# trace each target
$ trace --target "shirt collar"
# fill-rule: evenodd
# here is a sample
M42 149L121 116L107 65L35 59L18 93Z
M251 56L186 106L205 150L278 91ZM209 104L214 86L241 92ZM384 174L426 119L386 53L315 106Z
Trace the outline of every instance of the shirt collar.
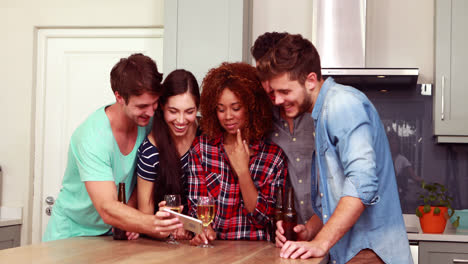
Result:
M318 96L313 108L312 114L312 118L316 121L317 120L323 106L328 89L336 84L333 78L332 77L328 77L322 85Z

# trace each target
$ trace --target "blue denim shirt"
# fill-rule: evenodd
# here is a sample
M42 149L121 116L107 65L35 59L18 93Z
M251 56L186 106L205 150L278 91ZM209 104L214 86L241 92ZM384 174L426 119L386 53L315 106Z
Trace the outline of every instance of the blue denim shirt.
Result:
M354 88L337 84L332 78L328 78L323 84L314 106L312 114L316 127L316 150L315 161L319 171L319 181L312 181L312 199L314 203L321 198L321 209L314 206L314 210L321 218L325 225L333 213L341 197L348 196L359 198L366 208L356 223L330 250L330 263L346 263L360 251L367 248L371 249L386 263L412 263L408 240L401 211L393 165L388 142L385 131L376 109L364 94ZM312 172L313 177L317 174L313 167Z

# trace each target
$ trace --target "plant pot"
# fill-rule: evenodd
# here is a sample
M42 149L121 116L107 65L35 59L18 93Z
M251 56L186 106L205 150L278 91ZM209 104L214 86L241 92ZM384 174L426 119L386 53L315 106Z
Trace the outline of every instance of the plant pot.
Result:
M431 211L425 214L423 210L424 206L419 206L418 209L422 214L422 217L419 218L422 231L425 233L443 233L445 229L447 220L448 212L448 211L447 207L444 207L440 206L440 213L436 215L433 212L436 207L432 206L431 207Z

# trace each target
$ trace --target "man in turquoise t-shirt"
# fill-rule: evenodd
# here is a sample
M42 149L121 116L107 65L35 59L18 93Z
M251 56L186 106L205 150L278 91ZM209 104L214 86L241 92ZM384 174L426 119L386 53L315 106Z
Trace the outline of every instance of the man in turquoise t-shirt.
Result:
M158 103L158 98L162 91L161 83L162 75L158 70L154 61L150 58L141 54L134 54L126 58L121 59L113 68L111 72L111 84L117 103L102 107L89 116L74 132L71 138L68 154L68 162L62 184L62 188L53 209L43 240L47 241L79 236L95 236L109 233L112 225L126 231L128 239L135 239L142 233L163 236L182 226L177 218L170 218L170 214L165 212L158 212L154 215L147 215L137 210L135 180L134 174L137 149L141 144L150 128L150 120L153 115ZM124 182L126 186L126 197L130 197L126 205L117 201L117 186L119 182Z

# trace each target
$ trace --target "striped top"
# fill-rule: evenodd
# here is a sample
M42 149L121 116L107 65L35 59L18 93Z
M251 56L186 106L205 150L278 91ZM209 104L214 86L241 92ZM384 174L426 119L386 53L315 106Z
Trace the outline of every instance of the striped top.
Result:
M137 166L136 170L137 176L143 179L151 182L155 182L158 176L159 162L159 152L158 148L151 143L147 137L145 139L138 149L137 158ZM184 205L184 212L188 211L187 210L187 199L186 199L188 191L187 176L189 150L181 157L181 161L182 171L185 172L181 175L182 187L182 205ZM156 206L159 201L155 201Z
M137 170L136 170L138 177L148 181L155 182L158 174L159 160L159 152L158 148L151 143L147 137L141 145L138 150ZM182 171L186 171L188 164L188 150L181 158ZM186 182L185 172L181 179Z

